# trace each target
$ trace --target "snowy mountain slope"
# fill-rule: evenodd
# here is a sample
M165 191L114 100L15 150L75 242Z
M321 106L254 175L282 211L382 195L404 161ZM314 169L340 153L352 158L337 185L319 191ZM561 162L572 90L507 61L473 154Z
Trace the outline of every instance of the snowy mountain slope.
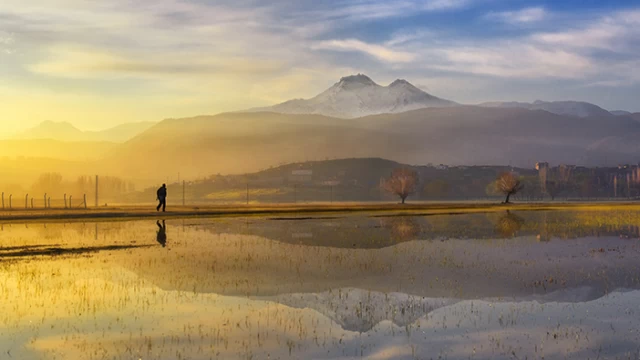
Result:
M610 111L610 113L616 116L625 116L632 115L632 113L628 111L620 110L612 110L614 111Z
M429 107L445 107L457 105L456 103L433 96L417 88L405 80L398 79L387 86L380 86L364 74L344 77L330 88L313 98L307 100L303 99L294 99L271 107L251 109L250 111L270 111L278 113L295 114L317 114L341 118L353 118L376 114L391 113L399 113Z
M590 103L577 101L556 101L550 102L538 100L532 103L520 102L489 102L481 104L479 106L487 107L510 108L522 108L530 110L543 110L554 114L572 116L584 118L585 117L600 117L613 116L613 114L606 110L596 105Z
M262 297L257 299L275 302L289 307L301 309L307 308L312 309L332 319L344 330L362 332L367 332L383 321L388 320L401 327L414 323L418 319L439 308L455 304L462 300L445 298L431 298L400 293L385 293L354 288L343 288L320 293L307 293L285 294L273 297Z
M311 309L331 319L344 330L364 333L368 332L384 321L389 321L399 327L404 327L414 323L419 319L434 311L452 306L466 300L454 298L435 298L419 296L396 292L385 293L356 288L340 288L320 293L297 293L266 297L257 297L253 299L274 302L296 309ZM482 298L476 300L494 303L514 303L535 301L540 304L556 302L565 303L578 303L596 300L604 296L597 289L587 286L580 286L571 288L564 288L546 293L515 297Z

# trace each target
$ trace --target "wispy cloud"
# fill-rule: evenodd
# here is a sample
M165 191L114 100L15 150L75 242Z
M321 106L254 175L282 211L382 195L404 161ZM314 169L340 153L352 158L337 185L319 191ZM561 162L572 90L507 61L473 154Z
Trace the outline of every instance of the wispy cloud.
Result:
M0 52L7 54L12 54L14 51L13 44L15 43L15 39L13 34L8 33L0 31Z
M450 71L511 78L530 79L541 78L578 79L586 76L595 70L594 65L589 58L559 49L545 49L528 44L503 42L489 45L465 47L453 47L439 50L444 57L445 61L439 64L433 64L434 68Z
M594 14L560 15L551 7L533 6L519 10L505 9L505 2L481 0L337 0L328 1L300 0L295 1L179 0L89 2L82 0L0 0L0 75L6 86L36 92L46 88L54 93L86 91L100 101L105 88L112 88L112 98L128 96L120 93L139 91L159 109L179 97L200 104L201 108L184 108L185 114L233 110L313 95L341 77L353 72L365 72L382 82L400 77L412 79L437 79L455 100L468 86L456 93L453 84L463 84L482 79L482 89L506 82L527 81L531 83L545 81L569 82L599 86L640 86L636 63L640 53L640 9L616 10L594 18ZM460 11L460 21L443 22L443 15L469 8L475 11ZM561 26L551 21L559 16L564 20ZM499 7L489 13L488 3Z
M548 16L546 9L542 7L530 7L514 11L492 12L488 13L485 17L488 19L495 20L511 24L528 24L538 22L545 20Z
M344 0L335 2L324 2L325 6L316 7L297 12L297 16L307 15L311 19L336 20L368 20L398 17L403 17L414 16L418 13L423 12L432 12L452 10L463 8L467 6L475 0L400 0L396 1L376 0ZM321 1L316 4L323 4Z
M406 51L397 51L381 45L371 44L354 39L348 39L344 40L332 40L319 42L311 47L314 49L325 49L343 51L356 51L365 53L385 62L396 63L405 63L412 62L417 57L413 54Z
M585 26L565 31L547 32L536 33L532 37L535 41L552 46L562 46L568 48L583 48L606 49L620 51L630 50L631 51L637 51L639 46L637 40L640 36L640 10L630 10L632 11L619 12L613 13Z

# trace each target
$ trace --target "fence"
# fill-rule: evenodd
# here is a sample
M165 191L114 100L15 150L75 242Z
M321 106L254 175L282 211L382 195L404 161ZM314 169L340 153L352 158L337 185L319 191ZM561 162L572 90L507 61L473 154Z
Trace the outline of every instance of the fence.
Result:
M65 194L62 199L53 199L45 194L37 197L27 194L15 196L14 194L5 194L4 191L1 195L1 210L8 210L41 209L87 209L87 198L86 194L79 195Z

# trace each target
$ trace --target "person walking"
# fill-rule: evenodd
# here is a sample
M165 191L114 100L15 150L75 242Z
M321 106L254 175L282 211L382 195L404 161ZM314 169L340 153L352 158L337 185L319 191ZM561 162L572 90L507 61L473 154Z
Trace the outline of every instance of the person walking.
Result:
M157 191L157 199L159 203L157 207L157 211L159 211L162 206L162 211L165 212L166 207L166 203L167 191L166 184L162 184L162 185Z

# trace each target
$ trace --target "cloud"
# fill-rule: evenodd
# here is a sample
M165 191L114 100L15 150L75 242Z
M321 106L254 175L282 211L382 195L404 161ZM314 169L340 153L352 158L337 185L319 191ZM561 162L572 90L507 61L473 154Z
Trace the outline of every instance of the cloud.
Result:
M559 49L545 49L528 44L504 42L492 45L448 48L439 50L445 60L443 63L432 65L433 68L455 72L459 72L500 77L527 79L545 78L578 79L582 78L595 70L593 62L589 58Z
M13 46L15 42L15 39L14 34L0 31L0 53L10 54L14 54L14 50Z
M555 46L561 46L569 48L587 48L624 51L629 50L638 51L638 46L637 42L635 48L631 47L637 40L640 35L640 10L630 10L632 11L619 12L604 17L584 27L565 31L547 32L538 33L533 35L532 39L540 43Z
M544 7L531 7L518 10L492 13L482 18L495 21L455 23L430 22L444 12L470 8L482 4L484 0L341 0L325 1L303 0L245 1L157 0L152 3L127 0L92 2L78 0L34 0L0 0L0 54L18 48L21 56L4 56L0 76L11 74L10 85L14 87L53 88L60 92L83 91L100 95L104 85L126 89L128 97L136 91L163 95L163 99L182 95L208 106L215 98L216 106L206 111L233 110L279 102L295 97L314 95L342 76L361 71L382 80L398 78L437 78L442 85L455 78L462 88L467 79L481 79L488 87L508 81L560 81L601 86L640 83L640 78L632 66L640 51L640 9L604 13L595 18L593 13L560 14ZM518 30L505 32L503 23L518 25ZM364 54L355 66L351 54ZM561 26L548 20L561 17L565 20ZM486 32L476 26L488 27Z
M463 8L472 3L472 0L400 0L391 2L384 0L347 0L345 1L325 2L329 6L321 7L315 7L298 12L297 16L307 15L311 19L333 20L340 19L348 21L361 20L370 20L387 18L412 16L422 12L431 12L453 10Z
M546 19L548 15L547 11L542 7L530 7L515 11L495 12L487 13L486 18L503 22L511 24L528 24L542 21Z
M256 61L250 58L232 57L221 58L213 56L202 56L195 58L191 58L190 54L174 54L166 55L161 58L133 53L112 53L99 48L65 45L59 45L48 48L48 56L46 60L29 65L28 69L34 73L58 77L81 78L93 78L121 76L148 78L179 75L208 76L221 72L228 74L238 73L248 75L272 74L283 69L284 65L274 60Z
M362 41L354 39L347 39L345 40L334 40L322 41L312 46L313 49L322 49L342 51L356 51L365 53L385 62L394 63L405 63L412 62L416 57L415 55L409 52L401 51L396 51L387 47L379 45L366 43Z
M471 2L468 0L434 0L423 3L423 9L428 11L445 10L456 9L464 7Z

